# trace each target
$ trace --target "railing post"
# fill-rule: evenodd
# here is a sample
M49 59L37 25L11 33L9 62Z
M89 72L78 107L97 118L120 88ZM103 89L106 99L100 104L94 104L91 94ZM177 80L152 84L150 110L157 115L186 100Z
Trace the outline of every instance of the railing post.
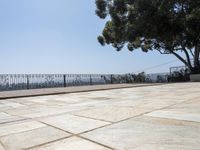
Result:
M66 75L63 75L64 87L66 87Z
M92 85L92 78L90 74L90 85Z
M111 79L111 84L113 84L113 76L112 73L110 79L111 77L110 81Z
M29 76L27 74L27 89L31 88L29 86L30 83L29 82Z

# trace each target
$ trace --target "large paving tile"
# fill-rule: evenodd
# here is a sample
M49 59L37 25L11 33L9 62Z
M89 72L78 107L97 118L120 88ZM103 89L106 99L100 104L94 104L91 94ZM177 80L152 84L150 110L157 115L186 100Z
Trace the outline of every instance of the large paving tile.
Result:
M58 115L60 116L56 116L42 119L39 120L41 121L56 127L72 133L76 134L80 133L97 128L105 125L109 124L108 122L100 121L86 118L70 115Z
M0 136L3 136L11 134L23 132L39 128L44 127L47 125L34 121L28 121L30 122L25 122L10 124L1 125L0 128Z
M0 138L0 140L7 150L19 150L29 148L42 144L56 140L57 140L61 138L68 137L69 135L69 134L60 130L50 127L46 126L48 127L44 127L36 129L30 131L24 132L19 133L6 136Z
M26 104L26 102L29 100L27 99L31 97L20 97L22 98L18 97L20 98L15 99L17 98L10 98L9 100L10 102L19 103L23 105L27 105ZM5 101L7 101L6 99ZM23 103L24 101L24 104Z
M168 109L172 111L179 111L187 113L196 113L200 114L200 108L199 110L200 104L200 96L199 98L187 101L183 103L178 104L170 107Z
M115 122L119 121L132 117L142 114L152 109L141 109L125 107L114 106L116 107L110 106L106 106L104 107L98 107L82 111L74 112L71 114L76 114L76 115L88 117L96 119L104 120L106 121Z
M148 114L146 115L148 116L164 118L175 119L180 120L191 121L200 122L200 100L196 99L195 100L191 100L186 102L175 105L162 110L155 111Z
M10 109L14 109L12 107L4 105L0 105L0 112L4 112Z
M1 120L4 119L11 117L13 116L6 114L8 113L0 112L0 118Z
M19 103L15 102L14 102L7 100L8 101L5 100L1 102L3 104L10 107L15 108L20 108L25 106Z
M182 147L188 150L198 149L200 146L200 124L197 123L180 121L164 119L149 117L140 117L138 118L132 119L115 124L83 134L83 136L108 146L114 148L118 150L128 150L141 149L145 149L145 146L149 145L150 148L155 150L159 149L166 150L177 150Z
M0 150L6 150L4 148L0 143Z
M70 137L72 138L68 138L57 142L52 143L39 147L32 149L33 150L111 150L107 148L94 143L77 137Z
M154 144L156 145L150 144L144 144L142 145L141 145L134 149L135 150L198 150L200 149L196 147L196 148L193 146L187 145L187 147L186 147L183 145L158 145Z
M25 118L21 117L13 116L3 112L0 112L0 124L14 121L22 120Z
M200 122L200 114L191 113L187 113L176 111L164 110L160 110L158 111L157 111L147 114L147 116L157 117L162 118L175 119L180 120L191 121Z
M142 102L142 103L134 107L137 108L141 108L145 110L153 110L151 111L155 110L160 109L167 107L171 105L173 105L177 103L177 101L174 101L169 99L168 101L168 99L153 97L155 98L145 98L141 100Z
M68 112L77 110L77 108L65 108L67 109L60 108L44 107L40 107L42 108L38 108L32 109L35 111L25 114L21 114L22 117L32 118L36 118L48 116L59 114L65 113Z
M62 106L68 104L67 101L64 101L58 100L53 97L47 97L43 98L39 97L41 98L29 99L28 101L33 103L36 104L50 106Z

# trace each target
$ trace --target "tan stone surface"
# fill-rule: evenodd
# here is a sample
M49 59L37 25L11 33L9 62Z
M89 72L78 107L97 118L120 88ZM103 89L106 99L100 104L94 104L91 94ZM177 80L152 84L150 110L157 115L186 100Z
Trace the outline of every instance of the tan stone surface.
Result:
M105 106L107 107L98 107L90 109L84 111L76 112L72 113L78 115L92 118L102 120L113 122L115 122L126 119L142 114L149 111L148 109L144 110L145 109L139 109L126 107L122 107L114 106L116 107L109 106Z
M5 125L1 125L0 128L0 136L3 136L11 134L23 132L39 128L44 127L47 125L34 121L30 121L28 122L24 122L13 124Z
M152 84L108 84L102 85L84 86L75 86L62 88L52 88L36 89L22 90L14 91L10 91L0 92L0 99L11 98L23 97L30 96L38 96L42 95L61 94L71 93L82 92L92 91L101 90L113 89L124 88L137 87L150 86L154 85L158 85L160 84Z
M198 150L200 149L196 147L196 148L193 146L187 145L187 147L184 145L158 145L144 144L145 145L141 145L134 149L135 150Z
M1 138L0 139L3 144L7 150L17 150L29 148L35 146L56 140L69 136L70 135L66 133L57 129L50 127L43 127L34 130L23 132L11 135L5 136Z
M189 121L200 122L200 115L197 113L187 113L179 111L162 110L161 110L160 111L156 111L148 114L146 115L149 116L163 118L173 119L182 120Z
M173 119L189 121L200 122L200 100L195 98L196 99L191 99L188 101L184 101L186 102L175 105L172 106L161 110L150 112L152 113L147 114L148 116L164 118Z
M80 133L94 129L102 126L110 124L107 122L105 122L97 120L90 119L76 116L70 115L60 115L58 116L42 119L39 120L46 123L50 125L64 130L69 132L77 134Z
M3 146L2 146L0 142L0 150L5 150Z
M93 140L117 149L122 150L133 150L138 148L143 149L148 145L153 149L160 149L169 150L171 149L178 150L181 148L189 150L198 149L200 146L200 125L196 123L192 123L188 122L161 119L157 118L145 117L140 117L125 121L106 127L84 134L83 136Z
M10 122L19 120L23 120L25 118L21 117L13 116L8 114L4 112L0 112L0 124Z
M71 137L73 138L69 138L62 140L61 140L57 142L52 143L39 147L32 149L33 150L111 150L107 148L102 146L86 140L76 137Z
M65 148L76 150L84 150L91 149L103 150L107 147L116 150L193 150L199 150L200 144L200 83L176 83L163 85L116 89L112 90L87 92L34 97L18 98L14 98L0 101L0 149L13 150L18 150L30 148L43 149L61 149ZM49 90L37 90L37 92L49 92L52 90L59 93L59 89L54 89ZM10 92L11 96L16 92ZM67 89L60 89L62 92ZM29 94L34 91L30 90ZM94 90L98 87L94 86Z

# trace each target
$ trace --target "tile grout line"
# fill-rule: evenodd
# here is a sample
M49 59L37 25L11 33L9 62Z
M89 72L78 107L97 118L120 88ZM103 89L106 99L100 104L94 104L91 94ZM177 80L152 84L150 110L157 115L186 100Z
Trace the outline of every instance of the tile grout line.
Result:
M54 117L62 115L72 115L73 112L82 111L87 110L87 108L79 110L74 110L66 112L56 113L58 114L53 114L49 116L44 116L32 118L30 119L37 119L35 120L39 119L42 119L47 118Z
M30 119L20 119L18 120L9 121L1 123L0 124L0 125L4 125L12 123L15 123L23 121L28 121Z
M81 135L89 132L103 128L108 126L122 122L130 119L145 115L145 114L152 113L150 112L161 110L169 107L174 106L178 104L184 103L184 102L193 100L196 98L192 98L192 99L187 100L177 103L164 107L157 109L147 112L141 114L128 118L126 118L126 119L115 122L109 122L112 124L109 124L96 128L90 130L77 134L72 133L67 131L54 126L48 124L40 121L36 120L37 121L44 124L48 126L50 126L57 129L67 133L72 135L63 138L52 141L45 143L40 144L33 147L28 148L27 150L32 148L39 147L43 145L50 144L48 143L53 143L59 141L63 139L69 138L74 136L87 140L99 145L103 146L112 150L114 150L114 149L108 146L97 142L82 136ZM95 118L88 118L90 119L94 119L95 121ZM66 114L68 113L64 113L62 114ZM84 116L80 116L78 117L82 117ZM33 120L35 119L33 118L32 118ZM98 120L101 121L103 120ZM27 132L26 130L25 132Z
M58 127L56 127L50 124L40 121L37 122L39 122L46 125L46 126L50 126L51 127L62 131L68 134L73 135L77 135L73 133L65 130Z
M115 124L126 121L127 120L128 120L139 117L152 112L155 111L161 110L167 108L178 104L181 103L186 102L184 101L174 104L164 107L150 111L142 113L138 115L131 117L118 121L114 122L111 124L106 125L98 128L87 131L83 132L85 133L80 133L80 135L83 134L90 132L94 130L95 130L105 127ZM189 99L191 100L187 100L185 101L190 101L194 99Z
M187 120L183 120L172 118L159 117L153 116L148 116L146 117L157 118L169 120L179 121L191 123L200 124L200 122Z
M53 114L49 116L44 116L32 118L33 117L23 117L24 116L10 114L6 112L3 113L5 113L12 116L18 117L22 117L21 119L17 120L10 121L2 123L0 123L0 125L1 125L18 122L27 121L38 121L38 119L40 119L54 117L62 115L74 115L70 113L72 113L78 111L76 110L71 110L73 111L59 113L57 114ZM84 109L80 111L86 110L88 109Z
M41 121L37 121L51 127L62 131L68 134L69 134L71 135L61 139L59 139L52 141L48 142L38 145L32 147L27 149L27 150L33 148L39 147L44 145L56 142L61 140L70 138L71 137L78 137L86 140L101 146L108 148L112 150L116 150L108 146L97 142L86 138L81 136L80 134L81 134L85 133L83 132L76 134L65 130L58 127L56 127L47 123ZM94 128L96 129L92 129L95 130L99 128ZM87 132L91 131L93 130L90 130ZM104 127L104 126L100 126L103 127ZM104 125L106 126L108 125Z
M48 126L50 126L57 129L67 133L72 135L69 137L75 136L85 139L86 139L94 143L101 145L103 145L103 144L97 142L82 136L82 134L83 134L96 130L109 126L111 126L111 125L119 123L133 118L141 116L147 113L141 113L143 114L138 115L133 117L127 118L126 119L115 122L113 122L113 123L98 127L99 128L96 128L83 132L76 134L73 133L62 129L51 125L47 123L41 122L43 121L38 121L38 122L46 124ZM37 147L48 144L48 143L44 143L36 146L34 147ZM116 150L115 149L105 145L104 146L104 147L109 148L112 150ZM51 143L57 141L58 141L60 140L54 140L56 141L48 142ZM148 113L150 112L146 112Z
M109 146L103 144L96 141L94 141L88 138L84 137L80 135L76 136L78 137L91 142L104 147L112 150L117 150Z
M84 138L80 135L86 133L84 132L78 133L76 134L65 130L58 127L56 127L47 123L45 123L41 121L38 122L43 123L46 125L57 129L67 133L70 134L72 135L70 136L76 136L82 138ZM95 130L100 128L105 127L108 125L112 125L110 124L108 124L106 125L92 129L87 131L88 132ZM94 141L92 142L97 144L97 142ZM100 142L99 145L102 145ZM112 149L114 150L113 147ZM92 140L91 139L91 141L92 141ZM104 145L104 147L105 147L105 146ZM108 147L108 146L107 145L107 147Z
M13 133L12 133L5 135L0 136L0 138L2 138L7 136L16 135L14 134L19 134L32 131L43 128L47 127L46 126L45 124L45 126L32 129L24 131Z
M110 123L117 123L121 121L124 121L122 120L115 122L104 120L102 120L91 117L84 116L73 114L71 113L78 111L76 110L72 111L66 112L56 114L49 116L36 117L36 118L27 117L23 119L11 121L3 123L0 123L0 125L3 125L9 123L15 122L26 121L30 121L28 120L32 121L35 120L33 121L38 121L37 119L47 118L51 117L55 117L61 115L72 115L85 118L96 120L102 121ZM138 116L143 115L141 114L152 113L150 112L161 110L169 107L174 106L178 104L185 103L183 102L191 101L197 98L199 98L199 96L188 100L183 100L185 101L180 102L170 105L160 108L147 112L137 115ZM8 114L10 113L4 112L7 114L18 117L23 117L19 115ZM133 108L135 107L130 107ZM132 118L131 116L130 119ZM83 110L85 110L84 108Z
M164 109L174 106L178 104L179 104L183 103L187 101L191 101L195 99L194 97L193 99L191 99L180 102L170 105L160 108L150 111L137 115L129 118L126 118L126 119L115 122L113 124L119 123L130 119L142 116L152 112ZM199 97L199 96L198 95L198 97Z
M57 127L50 125L46 123L42 122L40 123L43 123L49 126L56 128L65 132L74 135L72 136L77 136L82 138L82 137L81 135L92 131L100 129L105 127L110 126L114 124L116 124L130 119L140 117L138 116L142 116L144 115L152 112L155 111L161 110L175 105L186 102L186 101L190 101L194 99L190 99L188 100L187 100L174 104L164 107L150 111L144 113L131 117L125 119L115 122L111 122L111 124L106 124L108 125L101 126L97 128L92 129L84 132L78 133L80 134L75 134L68 131L66 131ZM89 118L92 119L94 118Z
M73 114L69 114L71 115L79 117L88 119L93 120L105 122L110 124L114 123L114 122L106 120L96 118L85 116Z
M73 135L69 135L71 136L67 136L54 140L40 144L30 147L23 149L24 150L29 150L35 148L40 147L44 145L45 145L56 142L66 139L71 138L69 137L73 137Z

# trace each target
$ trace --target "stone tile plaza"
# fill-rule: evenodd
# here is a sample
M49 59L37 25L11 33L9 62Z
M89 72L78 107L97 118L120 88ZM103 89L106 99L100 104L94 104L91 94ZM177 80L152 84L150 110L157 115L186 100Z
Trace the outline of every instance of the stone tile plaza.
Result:
M200 148L200 83L194 83L178 83L136 87L125 87L114 89L95 91L86 91L82 92L52 95L5 99L0 101L0 150L54 150L199 150Z
M0 150L200 150L200 0L0 0L0 52L1 56L0 63Z

